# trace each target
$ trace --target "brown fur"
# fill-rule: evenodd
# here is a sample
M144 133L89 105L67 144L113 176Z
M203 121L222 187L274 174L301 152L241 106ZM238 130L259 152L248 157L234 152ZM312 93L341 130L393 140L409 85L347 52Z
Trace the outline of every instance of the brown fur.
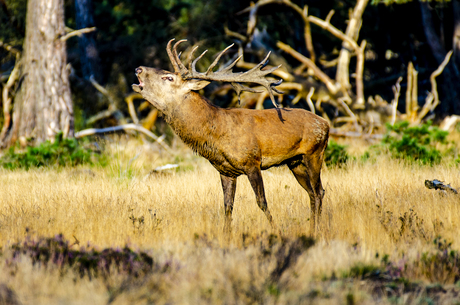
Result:
M231 231L231 218L236 186L236 178L241 175L247 175L256 195L258 205L266 215L272 226L276 227L269 211L265 197L261 171L274 166L287 165L303 188L307 190L310 197L311 209L311 233L315 234L316 228L320 215L324 191L321 184L320 173L329 133L329 125L325 120L303 109L271 109L267 110L233 109L223 109L215 106L197 93L192 91L200 89L209 83L198 80L184 80L176 73L140 66L136 71L141 85L133 85L133 89L164 113L166 119L178 136L197 153L207 159L220 172L224 198L226 217L224 230Z

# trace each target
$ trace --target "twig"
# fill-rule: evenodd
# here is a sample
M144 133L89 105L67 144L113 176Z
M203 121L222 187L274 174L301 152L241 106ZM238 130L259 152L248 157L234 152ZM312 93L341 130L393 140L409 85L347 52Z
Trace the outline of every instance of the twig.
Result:
M74 36L82 36L82 34L84 34L92 32L96 30L96 27L92 27L90 28L85 28L77 30L74 30L64 35L59 38L61 41L65 41Z
M173 154L172 150L163 142L164 137L159 137L154 134L140 125L132 124L124 124L126 125L121 125L110 127L98 129L95 128L87 129L80 131L75 134L75 138L81 138L87 136L96 134L114 132L124 130L134 130L142 133L148 136L153 139L159 144L167 151L172 154Z

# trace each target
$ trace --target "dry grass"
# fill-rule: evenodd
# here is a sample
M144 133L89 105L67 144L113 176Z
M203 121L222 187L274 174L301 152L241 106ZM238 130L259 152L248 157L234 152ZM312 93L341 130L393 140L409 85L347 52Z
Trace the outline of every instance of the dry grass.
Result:
M224 216L219 174L205 161L181 147L181 158L161 155L139 144L120 140L107 145L115 159L107 168L71 168L60 170L0 171L0 245L6 251L13 243L23 241L25 237L53 236L61 232L72 243L79 241L77 248L88 243L99 248L129 246L147 251L161 264L168 264L172 271L166 276L152 275L124 290L125 276L115 276L108 282L97 279L76 281L71 273L62 276L51 268L37 268L24 256L12 276L3 271L0 281L13 289L24 304L85 303L101 304L113 299L115 303L222 303L250 303L258 299L246 291L258 291L276 264L276 256L266 261L257 255L272 230L258 206L246 177L239 178L233 216L232 240L228 242L222 233ZM351 294L357 303L373 303L370 294L352 283L336 286L319 280L342 272L357 264L375 264L386 253L394 260L416 256L428 249L437 235L453 243L453 249L460 249L459 227L460 221L460 196L444 195L424 187L424 179L438 179L459 187L459 168L443 166L423 167L404 164L382 155L375 163L351 164L345 168L324 168L322 178L326 190L320 234L316 245L300 256L294 268L283 275L282 294L273 293L260 299L262 303L275 301L281 303L302 302L300 296L316 291L323 297L321 303L344 303ZM276 168L263 173L267 199L274 219L287 239L309 234L309 199L287 168ZM161 175L148 173L152 168L169 162L179 162L182 169ZM1 270L8 270L8 259L0 259ZM242 287L255 287L241 293Z

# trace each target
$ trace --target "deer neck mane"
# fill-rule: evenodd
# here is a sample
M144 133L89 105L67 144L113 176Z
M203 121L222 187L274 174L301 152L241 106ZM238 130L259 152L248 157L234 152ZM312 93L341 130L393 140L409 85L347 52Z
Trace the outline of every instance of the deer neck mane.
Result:
M197 93L192 91L186 95L184 99L173 109L165 117L167 122L175 132L187 145L191 147L193 151L208 159L215 154L216 149L215 145L216 143L215 138L218 132L220 126L218 121L219 113L221 109L213 105L206 99Z

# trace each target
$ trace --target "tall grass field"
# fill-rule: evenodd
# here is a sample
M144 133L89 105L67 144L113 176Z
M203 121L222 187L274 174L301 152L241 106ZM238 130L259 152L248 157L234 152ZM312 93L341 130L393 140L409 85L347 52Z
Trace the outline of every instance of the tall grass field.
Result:
M174 156L141 142L120 137L103 143L109 156L108 166L88 165L8 170L0 168L0 304L389 304L460 304L460 195L426 188L425 180L437 179L460 188L460 167L451 162L426 165L393 158L388 154L381 154L364 162L357 157L340 166L324 166L322 172L323 187L326 191L319 233L315 238L310 236L310 198L285 166L262 172L269 208L282 233L274 232L259 207L246 176L238 177L231 236L223 234L224 217L223 196L218 172L205 160L176 142ZM347 143L351 154L360 155L367 147L359 141ZM152 172L155 167L171 163L180 165L175 169Z

